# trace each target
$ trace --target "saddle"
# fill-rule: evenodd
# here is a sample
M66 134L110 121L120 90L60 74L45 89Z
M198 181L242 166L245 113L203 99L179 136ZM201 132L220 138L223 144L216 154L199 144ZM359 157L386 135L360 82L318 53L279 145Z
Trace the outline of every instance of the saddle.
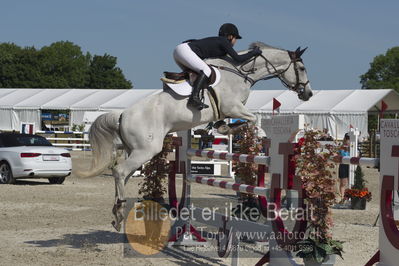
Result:
M184 71L179 73L173 72L163 72L165 76L161 78L162 81L166 83L178 84L187 81L192 85L194 83L198 76L198 74L194 71L190 69L188 69ZM216 74L214 69L212 68L214 67L209 66L211 70L211 75L206 86L207 87L215 82L216 78Z
M164 77L160 78L163 83L163 90L171 90L178 95L185 97L192 95L192 86L199 75L194 71L190 69L187 69L180 73L168 72L164 72ZM204 101L204 92L206 88L210 103L211 104L215 114L215 121L221 117L220 102L219 97L217 91L213 88L220 80L220 72L213 67L210 66L211 70L211 75L207 83L202 90L200 94L201 101Z

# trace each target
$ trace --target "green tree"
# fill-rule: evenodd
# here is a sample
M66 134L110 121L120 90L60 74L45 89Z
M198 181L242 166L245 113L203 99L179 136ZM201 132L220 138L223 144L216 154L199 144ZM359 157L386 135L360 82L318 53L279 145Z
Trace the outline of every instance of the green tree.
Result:
M36 61L36 49L32 47L27 47L23 49L14 44L10 43L4 43L0 45L0 87L32 87L32 81L37 79L37 72L29 66Z
M42 75L40 80L38 86L44 88L85 88L89 77L90 57L91 57L88 52L85 56L82 52L80 47L70 42L60 41L44 47L39 52L39 67Z
M88 53L84 54L79 46L67 41L60 41L44 47L39 50L33 47L28 47L22 48L12 43L0 43L0 88L84 88L125 89L132 88L132 83L125 79L121 69L116 66L117 58L106 54L103 56L92 56Z
M132 84L130 81L126 80L120 68L116 67L117 63L117 58L106 54L104 56L100 56L96 55L92 58L90 68L90 81L89 86L92 88L117 89L123 89L132 88Z
M391 48L387 51L385 55L379 55L374 58L373 62L370 63L370 69L364 74L360 76L361 80L362 88L365 89L394 89L399 92L399 46Z

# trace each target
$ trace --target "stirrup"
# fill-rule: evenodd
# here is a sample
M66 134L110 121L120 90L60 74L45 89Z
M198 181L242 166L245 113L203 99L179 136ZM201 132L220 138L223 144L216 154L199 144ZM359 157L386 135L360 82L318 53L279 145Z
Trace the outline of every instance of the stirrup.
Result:
M199 110L205 109L209 108L209 105L206 104L201 102L201 104L196 108Z

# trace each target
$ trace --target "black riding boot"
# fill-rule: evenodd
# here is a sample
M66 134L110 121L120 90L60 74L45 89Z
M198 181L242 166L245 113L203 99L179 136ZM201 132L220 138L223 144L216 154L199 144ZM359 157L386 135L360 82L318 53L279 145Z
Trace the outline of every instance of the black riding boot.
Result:
M208 108L209 106L201 102L199 95L202 89L204 88L208 81L208 78L202 70L199 75L195 81L193 86L193 90L188 102L188 104L193 106L197 108L199 110L201 110L205 108Z

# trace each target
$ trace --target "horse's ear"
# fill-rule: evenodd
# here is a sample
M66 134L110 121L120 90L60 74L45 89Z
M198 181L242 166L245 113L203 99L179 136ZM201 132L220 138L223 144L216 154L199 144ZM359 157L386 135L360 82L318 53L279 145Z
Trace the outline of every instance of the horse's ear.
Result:
M288 53L291 59L294 60L299 58L300 49L302 48L298 47L295 51L288 51Z
M308 47L307 47L302 50L300 50L296 52L299 59L301 57L303 53L307 50Z

